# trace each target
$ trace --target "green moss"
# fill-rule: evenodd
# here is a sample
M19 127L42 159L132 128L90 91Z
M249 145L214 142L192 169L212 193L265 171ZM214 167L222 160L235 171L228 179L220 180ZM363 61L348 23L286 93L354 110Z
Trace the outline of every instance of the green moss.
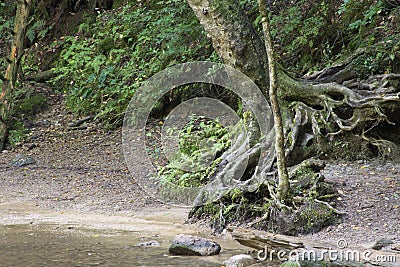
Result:
M296 261L293 261L292 260L285 262L280 265L279 267L298 267L302 266Z
M291 188L291 194L296 195L311 194L315 197L316 192L312 192L316 190L310 190L312 189L316 189L312 187L319 181L319 175L313 170L310 167L306 166L300 166L300 167L296 169L293 173L290 174L290 180L292 181Z
M338 218L337 217L333 210L321 203L316 202L311 200L304 204L295 215L293 222L296 232L306 233L319 231L324 227L329 225Z

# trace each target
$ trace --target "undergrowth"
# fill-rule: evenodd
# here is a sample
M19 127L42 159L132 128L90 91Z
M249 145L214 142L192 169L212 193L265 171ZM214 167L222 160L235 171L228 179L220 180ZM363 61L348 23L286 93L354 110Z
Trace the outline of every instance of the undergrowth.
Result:
M125 5L118 9L99 15L93 25L82 23L77 34L73 36L67 36L62 40L56 41L62 43L63 47L57 66L54 70L58 75L52 82L57 87L67 94L67 106L77 114L94 114L106 124L121 125L124 112L132 96L147 78L169 66L176 64L198 60L212 60L212 51L210 43L192 11L183 0L170 0L161 2L138 5Z
M400 10L399 6L388 5L383 0L375 0L359 1L355 0L333 1L320 0L314 1L300 0L302 1L271 1L270 9L272 13L271 20L271 33L275 42L275 47L278 61L287 69L299 74L304 74L330 66L349 57L358 49L366 49L368 53L361 55L355 62L358 73L362 79L378 73L385 73L398 72L400 63L400 26L399 16ZM257 27L261 30L259 16L253 18Z
M8 143L13 146L26 140L30 131L28 125L27 127L26 122L30 121L35 115L41 111L46 108L47 102L46 96L41 93L35 91L32 87L27 86L23 86L18 83L16 84L20 89L14 92L13 112L14 115L11 122L8 137Z
M219 122L200 116L193 116L187 124L183 128L179 130L179 148L178 152L174 158L170 159L169 163L159 169L159 174L163 182L170 183L184 187L196 187L204 185L208 183L211 176L214 174L216 166L220 161L219 156L231 146L228 130L222 126ZM166 134L175 135L175 131Z

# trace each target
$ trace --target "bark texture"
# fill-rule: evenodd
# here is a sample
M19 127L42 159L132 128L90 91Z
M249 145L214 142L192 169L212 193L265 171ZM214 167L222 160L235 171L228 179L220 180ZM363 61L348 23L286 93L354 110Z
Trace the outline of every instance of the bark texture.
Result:
M268 91L268 63L265 49L261 40L251 23L248 19L237 0L186 0L194 11L197 17L211 39L214 49L216 50L224 64L234 67L253 79L263 92Z
M1 152L4 148L8 132L8 125L10 120L12 108L12 97L17 76L17 72L19 68L19 64L24 52L24 43L26 28L30 11L30 7L32 0L27 0L23 1L19 1L17 8L14 25L14 31L13 42L12 40L10 55L8 59L9 63L5 73L2 87L2 91L0 95L0 150Z

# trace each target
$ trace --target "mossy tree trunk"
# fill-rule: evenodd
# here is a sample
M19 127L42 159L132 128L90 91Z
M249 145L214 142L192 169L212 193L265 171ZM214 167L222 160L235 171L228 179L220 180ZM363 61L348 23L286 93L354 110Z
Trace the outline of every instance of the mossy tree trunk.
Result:
M30 7L32 0L25 0L18 2L14 25L13 40L11 46L10 54L8 60L8 66L5 73L2 87L2 91L0 95L0 150L1 152L4 148L8 132L8 128L11 116L13 99L12 98L20 62L22 56L24 52L24 45L25 33L30 11Z

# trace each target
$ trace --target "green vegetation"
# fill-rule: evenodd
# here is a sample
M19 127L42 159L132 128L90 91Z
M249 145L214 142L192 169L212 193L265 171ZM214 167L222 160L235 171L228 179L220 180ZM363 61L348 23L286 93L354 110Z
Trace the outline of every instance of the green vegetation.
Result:
M208 119L204 117L199 117L193 116L189 122L179 131L179 145L180 149L178 157L170 162L159 170L161 177L164 182L169 182L179 186L188 187L201 186L207 183L210 177L214 174L216 165L220 162L218 155L221 155L231 144L228 132L221 124L216 121ZM210 160L212 164L207 164Z
M73 36L67 36L55 42L63 47L57 65L54 70L58 75L52 83L67 94L67 105L77 114L93 113L106 124L113 124L120 125L126 107L132 96L145 80L164 68L175 64L197 60L209 60L212 53L211 46L207 39L203 29L189 7L180 0L172 0L144 5L125 5L113 11L98 16L95 23L85 22L80 25L78 33Z
M8 140L11 145L14 145L23 141L26 139L30 131L25 125L24 121L32 119L33 116L44 109L46 107L47 99L42 93L38 93L31 88L23 88L18 91L14 92L14 96L15 102L14 101L13 112L17 115L13 117L13 122L10 127Z
M19 121L15 122L9 131L8 142L13 146L24 141L26 139L29 132L29 128L28 130L23 123Z
M16 92L15 95L14 112L20 116L21 118L25 117L31 117L40 111L42 111L45 106L47 99L42 93L38 93L34 91L35 90L28 88L30 89L24 89Z
M9 50L9 46L11 42L11 30L13 26L13 17L7 14L7 9L5 5L5 3L0 3L0 37L1 41L0 46L0 70L2 75L3 75L5 70L6 64L6 59L8 56ZM0 85L2 85L1 80L0 81Z
M53 18L44 8L34 14L26 33L27 52L22 60L23 65L21 78L29 74L51 67L56 75L51 81L54 88L65 95L67 107L77 115L93 115L106 127L120 126L127 106L132 97L148 78L167 67L180 63L203 60L219 61L202 26L184 0L169 0L165 1L130 1L129 5L119 1L114 3L114 9L95 16L89 11L77 19L80 24L75 28L73 23L66 25L71 31L67 37L55 34L61 26L51 22ZM321 0L312 1L301 0L297 1L271 1L271 26L278 62L286 69L300 76L338 63L350 58L359 80L376 74L398 73L400 68L400 7L387 6L383 0L358 1L354 0L333 1ZM180 157L159 168L162 182L185 187L194 187L204 185L212 179L221 160L220 156L230 147L230 133L219 122L202 117L193 117L179 132ZM232 222L245 222L249 218L269 216L270 221L260 220L257 226L269 230L286 222L278 221L287 214L275 214L278 204L273 201L273 192L268 188L275 185L264 183L254 192L246 192L233 188L216 203L207 204L192 213L193 217L210 216L214 228L220 228ZM330 222L333 217L333 210L312 199L328 199L334 195L332 188L327 184L311 168L299 168L292 176L292 187L291 196L301 198L303 210L291 222L300 225L307 232ZM13 145L22 141L29 131L23 122L45 107L46 97L31 90L25 90L26 84L21 81L15 94L14 113L15 122L10 130L9 143ZM150 114L159 118L165 116L164 112L172 108L190 96L202 95L208 89L203 85L180 87L161 100L156 111ZM326 145L330 148L320 150L331 152L331 157L346 158L338 153L347 153L349 160L371 151L364 143L360 144L346 136ZM2 72L6 63L7 47L11 39L12 18L0 10L0 56L0 68ZM338 130L337 125L328 121L336 110L323 110L321 118L315 117L315 122L322 135ZM261 31L256 0L239 0L245 11L251 18L257 29ZM230 105L248 123L252 117L234 95L226 96ZM285 118L290 118L294 109L305 103L304 99L289 99L293 104L286 102ZM351 117L350 107L343 106L339 113L345 121ZM42 69L37 63L44 58L51 58ZM310 155L315 151L303 144L304 154ZM340 93L325 97L340 102ZM206 167L201 167L200 162L207 162L208 158L213 158ZM254 172L255 166L250 166L245 172ZM288 143L297 143L291 134ZM213 96L221 97L216 87L212 89L217 92ZM294 202L285 207L295 207L298 203ZM309 105L317 110L325 107ZM359 130L357 138L365 133ZM377 107L374 111L385 113ZM363 115L373 117L375 113L368 114ZM309 126L312 122L303 122ZM398 111L393 106L393 113ZM292 229L286 225L285 229Z
M300 0L287 5L275 4L271 7L273 14L271 21L272 35L277 42L278 62L288 69L298 73L307 73L333 64L350 56L358 49L366 49L367 53L357 58L357 66L362 78L375 74L382 73L397 72L400 61L399 33L400 27L398 15L399 7L392 9L385 6L381 0L377 1L370 0L361 2L356 0L334 1L327 1L323 0L313 1Z
M93 114L107 126L117 126L121 124L125 109L132 96L147 78L167 67L175 64L197 60L218 60L204 31L192 11L184 0L170 0L168 1L152 1L140 4L115 4L116 9L102 13L94 18L91 13L84 14L82 23L75 29L76 33L52 40L48 38L53 30L57 30L57 26L49 23L49 19L36 12L27 32L28 44L41 43L42 50L55 51L55 56L45 56L54 59L50 64L57 75L52 81L55 87L66 94L68 108L78 115ZM399 25L398 8L388 7L381 1L368 0L365 4L355 0L335 1L312 1L300 0L285 4L273 0L270 8L272 12L271 24L273 38L276 42L276 49L278 60L284 67L297 73L305 73L331 65L337 61L348 57L356 50L362 48L366 51L355 59L356 69L359 75L364 78L372 74L396 72L400 66ZM10 7L0 14L0 37L8 43L11 37L12 17L6 15L13 9ZM41 56L32 45L24 59L23 70L26 74L38 71L38 60ZM255 25L260 26L257 1L249 0L240 0L249 17L253 18ZM4 70L7 46L2 45L0 64Z

